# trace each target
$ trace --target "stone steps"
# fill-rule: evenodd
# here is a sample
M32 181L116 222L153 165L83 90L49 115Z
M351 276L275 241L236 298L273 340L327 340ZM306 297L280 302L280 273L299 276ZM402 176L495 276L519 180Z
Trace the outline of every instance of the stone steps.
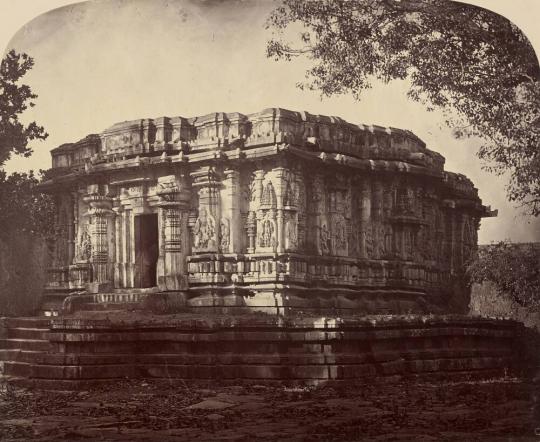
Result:
M40 357L42 358L51 353L47 353L42 351L35 351L23 350L16 348L18 349L0 349L0 361L6 361L34 363L38 361Z
M50 320L42 317L20 317L18 318L0 318L0 361L9 361L21 357L21 352L29 354L25 356L32 357L38 352L45 352L52 351L53 345L49 340L49 330Z
M407 376L428 376L453 377L458 373L479 377L508 374L514 366L514 351L515 323L501 321L443 318L429 322L412 318L377 322L353 318L341 323L323 318L278 319L266 316L228 317L183 316L151 317L131 313L116 317L112 314L52 319L19 318L2 322L3 337L0 341L0 357L5 375L13 379L26 379L29 385L39 385L43 388L61 388L129 378L150 378L237 381L286 381L295 383L363 380Z
M56 390L67 391L88 389L117 382L118 382L118 379L95 379L88 381L75 380L57 379L33 379L25 377L6 375L0 377L4 381L15 387L48 390Z
M205 365L143 364L74 365L38 365L33 363L8 361L4 363L4 375L41 379L74 379L89 380L93 379L154 378L212 379L289 379L294 380L309 379L313 380L342 379L353 379L366 377L398 375L405 373L413 374L491 370L510 366L509 358L499 358L481 357L479 358L419 360L413 361L396 361L373 364L352 364L346 365L324 364L303 365L263 364L225 364Z
M0 318L0 326L2 325L8 328L38 328L47 330L51 322L51 319L44 317L11 317L7 318Z
M198 354L134 353L97 354L48 352L38 351L25 351L17 349L0 350L0 358L7 361L27 362L43 365L99 365L134 364L193 365L228 365L233 364L304 365L318 364L329 365L380 364L396 361L406 364L427 360L446 360L476 358L509 358L513 355L507 350L457 350L448 351L434 350L418 352L402 353L389 352L372 354L368 353L332 355L328 354L301 353L297 354L239 354L229 353L196 355Z
M99 311L103 312L108 311L113 312L120 311L124 311L137 310L142 308L141 303L137 302L125 302L120 301L116 302L105 302L93 303L95 302L81 304L77 306L77 311Z
M54 348L50 341L41 339L0 339L0 349L14 349L36 351L50 351Z
M324 380L325 385L343 388L351 385L351 381L355 384L373 384L407 380L413 382L459 382L482 381L486 379L506 379L508 372L504 369L487 369L473 371L469 370L440 373L436 372L429 372L399 376L392 376L366 377L355 379L330 379ZM47 390L59 390L64 391L83 390L110 385L118 383L119 378L83 379L42 379L7 375L0 378L12 385L17 387ZM219 379L219 384L223 386L232 385L270 385L294 387L303 387L307 385L320 385L320 380L296 379L243 379ZM172 386L177 385L186 386L186 378L165 377L166 381ZM190 384L206 386L209 379L189 379Z
M7 333L7 339L27 339L48 340L49 328L35 328L17 327L15 328L8 328Z

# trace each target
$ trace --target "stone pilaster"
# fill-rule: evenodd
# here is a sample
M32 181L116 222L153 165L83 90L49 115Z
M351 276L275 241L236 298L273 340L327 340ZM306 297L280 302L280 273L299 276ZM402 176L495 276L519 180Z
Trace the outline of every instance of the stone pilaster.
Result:
M124 268L124 287L134 287L135 283L135 262L134 264L135 254L134 228L133 209L127 209L123 212L122 223L124 230L124 238L125 240L123 244Z
M383 192L384 194L383 187L381 180L376 177L373 182L373 196L372 209L373 229L374 255L376 259L381 259L383 254L384 241L383 226L383 205L384 201Z
M161 216L160 254L158 262L158 273L157 278L159 288L163 290L182 290L187 288L187 272L186 259L189 252L188 224L189 210L189 204L191 193L182 180L173 175L158 178L158 188L156 192L160 199L159 205Z
M124 252L125 232L124 213L124 209L122 205L113 209L115 216L114 220L115 226L115 251L114 274L114 287L125 287L125 259Z
M109 235L113 233L109 231L110 220L114 214L112 210L112 198L108 196L106 191L102 193L99 191L98 186L89 186L89 190L88 195L84 197L84 201L90 206L87 214L90 218L91 259L92 269L92 283L90 290L94 292L99 292L110 289L113 278L112 267L112 263L109 258Z
M314 176L312 183L312 205L314 216L314 242L317 247L317 251L319 255L328 255L330 252L330 231L328 223L326 199L327 197L327 189L325 185L325 178L321 173Z
M297 232L297 246L299 251L305 251L306 237L306 233L307 215L306 210L307 206L306 201L306 194L305 190L304 177L305 177L303 173L296 173L296 183L298 190L298 210L297 215L298 219Z
M370 224L371 216L371 187L368 180L364 179L360 185L360 217L359 228L360 232L359 247L359 254L361 258L371 258L373 244L372 246L371 223Z
M254 253L256 245L256 228L257 222L256 215L254 211L250 211L247 216L245 230L246 228L248 240L247 253Z
M243 245L242 243L243 231L242 220L240 208L241 204L240 179L240 173L236 170L229 169L225 171L224 188L222 191L222 217L220 221L220 244L222 253L240 253Z
M277 205L276 210L276 223L277 227L276 240L277 241L276 248L276 253L283 253L285 250L285 216L283 204L286 188L286 181L288 170L282 167L273 169L276 184L275 188Z

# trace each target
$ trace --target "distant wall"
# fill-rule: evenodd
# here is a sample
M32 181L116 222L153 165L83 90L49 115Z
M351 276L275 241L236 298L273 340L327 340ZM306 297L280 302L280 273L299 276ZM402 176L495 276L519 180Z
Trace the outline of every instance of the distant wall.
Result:
M540 312L534 312L527 308L519 305L510 299L510 297L500 292L494 284L488 281L481 284L473 284L471 293L470 308L470 313L484 316L507 317L523 322L527 327L535 327L540 330Z
M45 240L38 236L23 232L3 232L0 236L0 316L18 316L32 314L39 307L48 265L48 250Z

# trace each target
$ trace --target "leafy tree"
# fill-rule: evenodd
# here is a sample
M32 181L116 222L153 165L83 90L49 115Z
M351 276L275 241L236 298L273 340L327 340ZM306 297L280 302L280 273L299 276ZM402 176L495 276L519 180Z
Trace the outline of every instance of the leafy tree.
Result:
M37 178L31 170L29 173L14 173L7 175L5 171L0 170L0 212L0 232L7 233L14 231L19 231L37 234L47 239L52 239L55 233L53 219L54 221L55 207L52 197L41 192L37 186L41 180L39 175Z
M39 234L45 237L49 237L53 234L51 221L54 216L54 209L53 202L50 196L42 194L37 187L41 176L35 176L33 172L25 173L14 173L8 176L1 168L13 152L28 157L33 151L28 145L31 140L46 139L48 135L42 127L33 122L25 126L19 120L19 116L29 107L34 106L33 100L37 97L28 85L19 84L19 80L31 69L34 63L32 58L25 54L19 54L12 50L4 56L0 66L0 217L0 231L5 233L17 230Z
M271 13L267 26L275 32L267 47L267 55L277 60L306 55L313 63L300 87L320 90L324 96L351 93L358 99L374 80L388 82L394 79L410 79L409 97L426 105L429 111L435 108L443 109L456 136L479 135L484 141L478 153L487 170L500 174L510 171L508 199L521 203L535 216L540 215L540 67L532 46L522 32L506 18L482 8L446 0L282 0L282 4ZM297 43L288 43L286 30L302 29Z
M34 107L33 100L37 97L28 85L23 84L19 85L19 81L34 64L33 59L26 54L19 54L12 50L3 58L0 67L0 165L1 167L13 152L27 157L32 153L32 149L28 146L29 141L39 139L46 139L48 135L42 126L39 126L36 122L32 122L26 126L19 121L19 115L29 107Z
M478 258L469 265L468 272L473 282L481 283L485 281L490 281L504 294L521 306L536 308L540 308L540 248L534 244L516 244L500 242L479 249Z

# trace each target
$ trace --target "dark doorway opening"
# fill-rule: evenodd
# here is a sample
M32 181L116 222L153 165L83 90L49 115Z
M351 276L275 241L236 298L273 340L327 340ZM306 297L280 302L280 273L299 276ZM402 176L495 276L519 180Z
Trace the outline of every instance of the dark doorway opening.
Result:
M157 214L150 214L146 215L135 216L135 287L143 288L156 286L156 274L159 251L158 218Z

